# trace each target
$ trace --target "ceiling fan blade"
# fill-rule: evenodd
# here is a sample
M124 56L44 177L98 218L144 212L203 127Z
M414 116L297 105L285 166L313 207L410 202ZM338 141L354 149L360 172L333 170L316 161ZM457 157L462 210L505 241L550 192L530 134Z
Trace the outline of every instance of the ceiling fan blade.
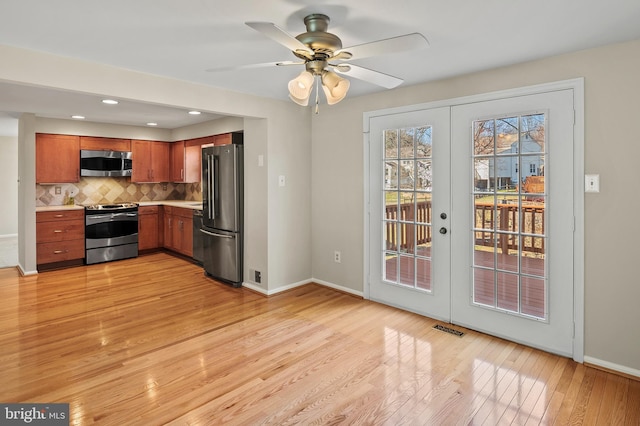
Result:
M283 30L274 24L269 22L245 22L245 24L269 38L286 47L292 51L301 53L306 56L313 57L314 51L294 37Z
M247 69L262 68L276 66L299 65L304 65L305 61L279 61L277 62L260 63L243 65L221 67L206 69L205 72L220 72L238 70Z
M429 47L429 42L422 34L416 33L412 33L406 35L385 39L363 44L341 49L333 53L336 58L342 52L347 52L351 53L354 59L359 59L374 56L401 52L422 49Z
M336 72L374 84L389 89L399 86L404 80L393 76L359 66L350 64L347 66L350 70L345 70L345 65L338 66L333 68Z

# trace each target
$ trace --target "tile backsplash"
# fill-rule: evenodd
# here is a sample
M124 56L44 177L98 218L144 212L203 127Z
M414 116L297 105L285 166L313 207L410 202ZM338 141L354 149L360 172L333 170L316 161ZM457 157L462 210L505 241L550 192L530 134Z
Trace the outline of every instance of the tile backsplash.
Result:
M78 205L101 204L109 203L173 200L202 201L201 183L132 183L129 177L82 177L78 183L36 185L36 206L53 206L66 204L70 197L74 197L74 203ZM60 194L56 194L56 188L60 188Z

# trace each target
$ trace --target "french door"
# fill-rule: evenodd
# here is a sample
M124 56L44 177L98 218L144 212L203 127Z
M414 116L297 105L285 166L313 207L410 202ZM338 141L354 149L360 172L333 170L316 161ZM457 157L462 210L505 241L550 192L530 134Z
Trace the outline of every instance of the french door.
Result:
M369 297L373 300L557 353L570 356L573 351L573 93L569 89L372 117L369 121Z
M370 269L371 273L370 298L417 313L448 321L450 317L450 240L447 234L450 199L449 145L450 139L450 108L437 108L395 115L376 117L370 121L370 166L373 171L370 182L370 240L371 244Z

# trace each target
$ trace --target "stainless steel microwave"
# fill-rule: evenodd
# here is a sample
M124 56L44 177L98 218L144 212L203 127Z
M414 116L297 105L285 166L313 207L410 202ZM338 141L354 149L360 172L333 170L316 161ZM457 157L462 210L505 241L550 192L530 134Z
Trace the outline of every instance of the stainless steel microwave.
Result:
M125 176L131 176L132 172L132 152L100 150L81 150L80 155L80 172L81 176L104 176L114 177Z

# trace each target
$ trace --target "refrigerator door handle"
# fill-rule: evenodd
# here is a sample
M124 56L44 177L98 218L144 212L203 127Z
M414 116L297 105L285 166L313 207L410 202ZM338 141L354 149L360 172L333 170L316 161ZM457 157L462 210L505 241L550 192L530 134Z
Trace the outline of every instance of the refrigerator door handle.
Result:
M199 231L207 235L224 238L228 239L232 239L236 237L235 236L225 235L211 232L201 229Z
M216 216L215 211L215 199L214 201L215 193L215 164L213 155L207 155L208 167L208 181L209 185L208 194L208 215L210 220L214 220Z

